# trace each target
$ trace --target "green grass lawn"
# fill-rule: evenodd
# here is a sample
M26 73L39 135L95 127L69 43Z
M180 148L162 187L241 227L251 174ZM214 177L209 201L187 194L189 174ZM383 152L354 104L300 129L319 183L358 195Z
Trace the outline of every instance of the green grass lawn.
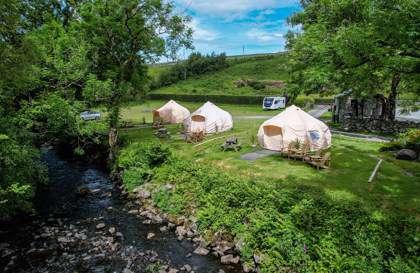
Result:
M218 72L204 75L184 81L178 83L170 86L151 91L155 93L174 94L201 94L224 95L248 95L281 94L283 93L281 89L256 90L250 87L237 88L235 85L235 81L242 79L265 80L278 80L287 81L288 75L285 68L285 64L287 56L283 55L277 55L270 58L257 60L253 59L238 63L234 63L228 68ZM157 67L152 67L152 73L155 77L158 71L165 68Z
M256 133L260 124L265 120L241 120L235 122L234 130L221 134L207 137L207 140L223 136L223 138L208 142L198 146L183 141L180 134L181 128L177 126L168 126L172 135L171 140L165 141L178 153L200 162L209 162L218 166L226 171L239 175L261 177L283 185L305 185L312 186L322 189L325 193L333 198L340 199L359 200L373 211L400 211L417 214L419 213L420 197L420 164L416 162L411 162L395 160L391 154L378 152L381 144L342 136L333 136L332 155L332 167L327 170L317 170L303 162L290 160L279 155L275 155L249 162L240 159L241 154L261 149L251 144L256 144ZM153 129L126 130L122 135L131 142L156 139L153 135ZM220 146L228 135L237 135L244 147L241 152L221 152ZM378 157L385 159L373 184L367 182L377 162ZM256 109L248 109L250 113L255 113Z
M328 111L326 112L319 117L321 120L331 120L333 115L332 111Z
M152 122L152 110L157 109L164 105L167 101L151 100L153 101L148 101L141 104L131 104L124 107L121 112L121 117L123 121L130 122L136 124L143 123L143 117L146 121L148 123ZM216 104L216 105L232 114L234 117L241 116L254 116L256 115L273 116L279 113L279 110L269 111L264 111L261 105L246 105L224 104ZM177 102L190 110L192 112L199 108L204 103L181 102Z

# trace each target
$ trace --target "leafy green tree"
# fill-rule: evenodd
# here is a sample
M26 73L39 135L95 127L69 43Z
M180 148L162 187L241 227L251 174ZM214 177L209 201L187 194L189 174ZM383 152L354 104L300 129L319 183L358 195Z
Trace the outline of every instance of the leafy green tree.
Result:
M82 99L82 90L87 79L89 72L90 63L87 57L89 46L74 28L68 27L67 29L58 21L52 20L26 35L25 40L29 42L35 48L38 59L36 65L38 67L37 76L39 80L38 93L57 93L68 99Z
M94 0L82 4L80 8L80 19L77 26L90 47L88 57L91 63L90 70L91 74L86 84L84 95L89 102L105 105L109 114L109 163L115 162L116 149L118 138L118 125L120 109L120 105L127 96L143 91L147 78L147 71L146 62L154 60L162 56L174 56L177 50L182 47L191 47L191 30L186 26L189 18L173 14L173 4L158 0L144 0L140 1L128 0Z
M305 10L292 16L289 20L290 24L302 26L302 32L287 35L290 52L290 62L291 82L288 88L295 93L303 91L307 93L334 93L339 91L351 89L358 95L364 95L381 94L386 106L383 112L382 119L395 119L396 97L402 91L420 92L420 2L416 0L340 0L336 1L328 0L312 0L301 3Z
M170 85L182 80L204 74L224 69L229 66L225 53L217 54L213 53L209 55L203 55L198 52L194 52L190 54L187 60L183 61L171 66L169 69L160 74L158 78L151 84L151 89L154 89Z
M34 195L37 184L47 181L46 173L46 169L40 162L39 152L29 145L23 145L12 138L5 134L0 134L0 219L6 219L18 213L24 212L28 212L32 210L32 198Z

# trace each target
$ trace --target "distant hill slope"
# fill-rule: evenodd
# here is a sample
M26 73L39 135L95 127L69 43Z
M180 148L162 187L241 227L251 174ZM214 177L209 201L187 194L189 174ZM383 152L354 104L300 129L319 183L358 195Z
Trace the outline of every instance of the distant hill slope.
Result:
M281 94L284 92L279 88L272 88L261 90L256 90L251 87L236 87L235 82L241 79L260 80L276 80L287 81L287 74L285 70L285 64L287 56L284 54L257 56L246 57L242 56L237 58L229 58L230 67L221 71L214 73L202 75L196 78L188 79L169 86L151 91L153 93L163 94L218 95L256 95ZM154 77L158 76L159 72L168 68L169 66L160 66L152 67L150 73Z

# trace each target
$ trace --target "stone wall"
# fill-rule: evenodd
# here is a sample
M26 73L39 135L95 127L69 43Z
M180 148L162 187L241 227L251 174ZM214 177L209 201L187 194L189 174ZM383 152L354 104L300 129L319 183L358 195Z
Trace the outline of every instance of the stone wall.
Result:
M392 121L376 119L356 118L346 118L342 120L341 124L343 128L353 131L374 131L393 134L406 132L410 128L416 128L420 129L420 123L411 122L407 121Z

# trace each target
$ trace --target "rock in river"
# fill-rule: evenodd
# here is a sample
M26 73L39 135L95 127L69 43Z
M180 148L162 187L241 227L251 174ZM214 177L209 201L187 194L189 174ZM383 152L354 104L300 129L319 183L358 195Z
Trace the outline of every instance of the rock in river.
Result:
M200 255L205 256L209 254L209 250L205 248L201 247L199 247L193 251L195 252L193 253Z
M143 199L147 199L151 197L151 193L148 191L139 191L138 194L139 197Z
M187 234L187 230L182 226L178 226L176 229L176 234L179 236L185 236Z
M239 256L234 257L234 256L230 254L228 255L222 256L221 259L221 263L224 264L237 264L239 261Z
M96 225L96 229L101 229L105 227L106 226L105 223L100 223Z

